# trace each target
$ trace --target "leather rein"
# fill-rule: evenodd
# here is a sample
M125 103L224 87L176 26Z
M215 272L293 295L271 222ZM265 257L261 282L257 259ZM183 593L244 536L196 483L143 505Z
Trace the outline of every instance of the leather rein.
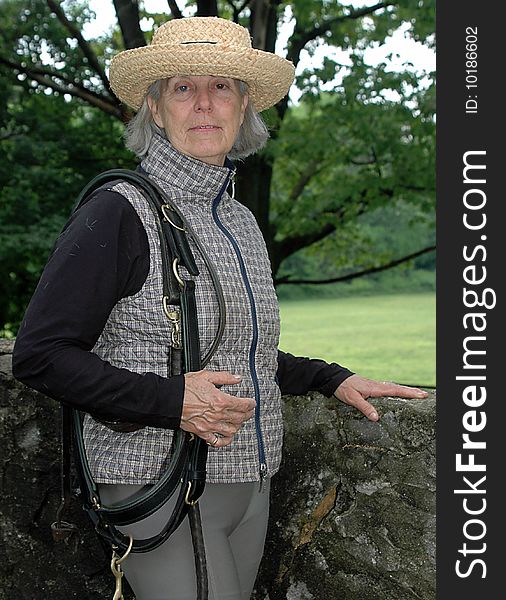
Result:
M207 599L207 579L204 549L197 503L205 487L207 453L208 448L204 440L180 429L174 431L169 464L159 481L131 499L109 506L103 504L87 460L82 431L83 414L69 405L62 404L61 497L56 521L51 525L55 541L68 538L76 530L76 526L61 519L73 497L71 482L71 464L72 444L75 450L75 462L80 491L79 497L97 532L113 548L113 561L111 568L117 579L121 580L120 562L130 553L144 553L155 549L165 542L188 514L195 553L199 599ZM100 188L112 183L126 182L136 187L145 197L156 221L160 244L163 279L163 294L161 308L171 323L171 341L169 352L168 375L174 375L202 369L209 361L221 341L226 321L224 296L216 270L199 240L182 214L157 184L139 168L135 171L115 169L100 173L84 187L76 201L74 210L78 209ZM181 278L179 268L184 267L191 277L199 276L199 271L189 244L189 238L194 243L210 274L217 297L219 313L219 325L214 339L205 356L201 359L195 296L195 280ZM176 503L169 520L159 533L147 539L135 539L121 532L117 527L126 526L152 515L177 492ZM127 432L143 428L139 424L100 420L104 425L116 431ZM223 194L229 182L228 177L219 193Z

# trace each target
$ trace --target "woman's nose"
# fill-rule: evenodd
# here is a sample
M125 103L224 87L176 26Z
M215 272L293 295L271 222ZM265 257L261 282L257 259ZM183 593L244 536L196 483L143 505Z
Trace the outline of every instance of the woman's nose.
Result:
M197 94L195 100L195 110L198 112L202 111L203 112L207 112L211 109L212 105L211 98L209 91L207 88L208 87L197 90Z

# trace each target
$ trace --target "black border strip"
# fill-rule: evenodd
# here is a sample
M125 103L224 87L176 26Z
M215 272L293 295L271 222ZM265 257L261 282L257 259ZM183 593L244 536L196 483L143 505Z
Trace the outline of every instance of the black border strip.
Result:
M501 332L505 331L500 290L505 253L502 242L506 234L502 219L506 202L502 181L506 174L501 145L504 128L504 102L500 89L504 84L503 49L505 15L504 2L440 1L437 6L437 270L437 599L483 600L502 596L504 518L502 509L505 504L500 489L505 478L502 414L506 387L501 372L503 353Z

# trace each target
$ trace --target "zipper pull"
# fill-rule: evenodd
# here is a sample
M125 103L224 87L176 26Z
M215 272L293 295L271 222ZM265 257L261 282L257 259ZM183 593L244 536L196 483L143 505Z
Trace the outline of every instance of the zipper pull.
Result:
M261 463L260 466L260 472L259 470L260 478L260 482L259 493L261 493L264 491L264 487L265 479L267 475L267 466L265 463Z

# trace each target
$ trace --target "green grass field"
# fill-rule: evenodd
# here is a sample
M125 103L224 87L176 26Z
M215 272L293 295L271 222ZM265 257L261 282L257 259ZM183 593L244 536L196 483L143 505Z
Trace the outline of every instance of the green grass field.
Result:
M407 384L434 387L436 382L435 293L421 293L348 297L335 299L328 299L281 300L281 333L280 348L296 355L335 361L364 376L380 380L389 380Z

